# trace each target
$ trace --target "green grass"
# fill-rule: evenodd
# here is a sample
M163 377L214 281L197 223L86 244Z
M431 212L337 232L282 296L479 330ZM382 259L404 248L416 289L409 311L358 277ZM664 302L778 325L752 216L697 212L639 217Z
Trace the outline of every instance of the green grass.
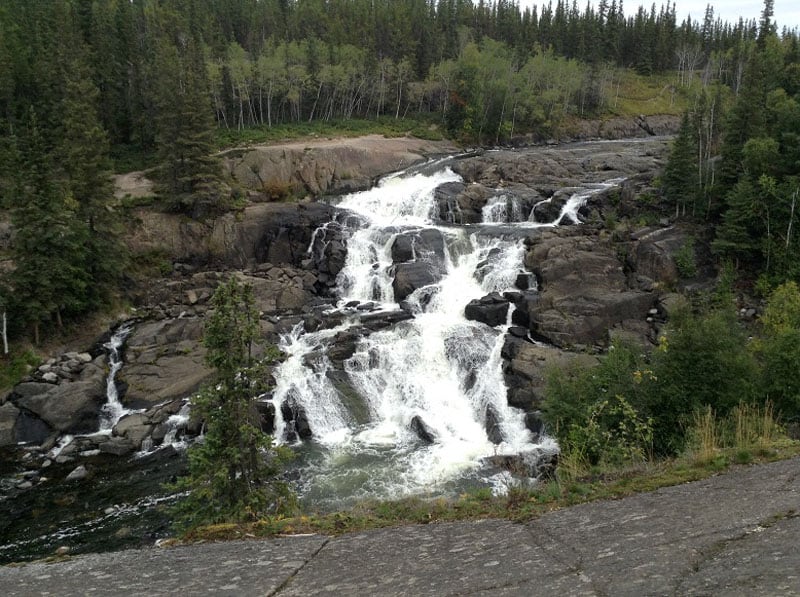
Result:
M266 144L318 137L352 137L371 134L381 134L387 137L396 137L408 135L429 140L440 140L444 138L439 128L431 121L415 118L395 119L391 117L382 117L377 119L361 119L301 122L280 124L272 127L263 126L246 128L241 130L218 128L215 132L216 145L221 149L254 144Z

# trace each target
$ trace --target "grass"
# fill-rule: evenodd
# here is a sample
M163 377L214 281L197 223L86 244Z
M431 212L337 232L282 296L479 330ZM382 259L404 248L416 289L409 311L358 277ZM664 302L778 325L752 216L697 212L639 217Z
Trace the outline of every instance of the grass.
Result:
M388 502L365 502L349 511L324 514L307 513L289 517L277 517L246 524L220 524L194 529L183 537L183 541L227 540L254 537L270 537L293 534L312 533L335 535L365 530L415 524L424 524L493 518L524 522L558 509L591 501L614 499L710 477L742 463L738 448L720 448L713 459L704 462L691 453L679 458L612 469L600 469L584 471L576 477L560 472L557 479L530 487L522 485L511 486L506 496L493 496L487 488L460 495L457 499L442 499L428 500L412 498ZM747 463L765 463L800 455L800 441L773 438L768 448L750 454Z
M608 92L607 109L613 116L635 117L639 115L649 116L659 114L666 114L679 115L688 107L689 89L678 86L674 72L648 76L639 75L631 69L618 72L620 78Z
M246 128L241 130L218 128L215 133L215 141L219 149L257 144L266 144L318 137L352 137L373 134L381 134L387 137L399 137L408 135L429 140L440 140L444 138L438 126L429 120L417 118L395 119L391 117L381 117L376 119L362 119L298 122L281 124L271 127L263 126Z

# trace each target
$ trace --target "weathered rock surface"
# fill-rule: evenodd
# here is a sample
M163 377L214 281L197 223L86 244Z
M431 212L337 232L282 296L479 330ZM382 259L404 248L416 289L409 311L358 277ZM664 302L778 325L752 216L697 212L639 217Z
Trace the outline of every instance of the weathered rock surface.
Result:
M510 405L529 411L538 408L545 396L545 375L552 368L565 369L569 367L585 368L595 366L598 362L597 357L589 354L562 351L552 346L534 343L508 335L502 350L504 360L503 371L508 390L508 400Z
M138 408L187 396L198 389L201 384L210 377L211 371L204 362L205 350L201 343L203 328L202 318L182 318L178 319L148 322L138 325L128 339L125 355L126 363L119 376L119 380L127 384L127 390L123 402L127 407Z
M544 232L539 238L533 239L525 259L526 267L534 271L539 282L539 296L537 301L527 303L531 333L559 347L600 344L608 344L608 329L627 320L644 321L658 298L653 293L632 289L628 285L622 263L610 243L587 228L576 229L558 229Z
M227 170L233 180L249 189L261 191L276 187L283 188L294 194L309 194L316 196L327 193L351 192L369 188L377 177L391 171L400 170L423 160L426 155L453 153L458 149L448 142L434 142L408 138L387 138L377 135L370 135L362 138L327 140L309 140L284 144L277 146L256 146L251 148L227 150L223 155Z

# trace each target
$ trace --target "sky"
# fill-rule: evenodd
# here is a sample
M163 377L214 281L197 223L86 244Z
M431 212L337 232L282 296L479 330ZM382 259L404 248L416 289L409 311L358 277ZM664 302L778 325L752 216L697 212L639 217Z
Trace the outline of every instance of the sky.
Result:
M715 16L732 23L737 22L740 16L746 19L759 19L763 8L763 1L757 0L719 0L715 1L693 0L675 0L678 20L679 24L690 14L693 21L702 21L707 3L711 4L715 12ZM779 31L785 26L792 28L800 28L800 2L796 0L774 0L774 20L777 21ZM654 0L624 0L623 4L627 16L631 16L642 5L649 9ZM518 0L521 7L536 5L543 6L550 0ZM655 0L657 11L668 0ZM578 0L578 5L582 11L586 4L586 0ZM596 7L598 1L592 0Z

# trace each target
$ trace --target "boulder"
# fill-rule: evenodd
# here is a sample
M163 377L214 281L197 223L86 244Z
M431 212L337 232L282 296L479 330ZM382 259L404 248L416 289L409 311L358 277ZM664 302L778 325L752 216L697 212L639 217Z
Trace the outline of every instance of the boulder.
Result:
M203 331L202 319L197 318L181 318L149 322L138 325L128 339L126 347L126 361L118 376L119 380L127 383L127 392L121 399L126 406L136 408L144 407L189 396L210 378L212 372L205 363L205 349L201 342Z
M69 473L65 479L66 482L75 481L79 481L84 479L88 476L88 472L87 468L83 465L79 465Z
M112 433L116 436L123 437L129 440L133 445L135 449L140 449L143 440L151 434L153 427L144 413L134 413L124 416L115 426Z
M409 425L412 432L422 441L427 444L431 444L435 443L435 435L419 415L415 415L411 420Z
M132 441L126 438L118 437L111 437L106 441L99 443L98 448L101 452L118 456L123 456L131 453L136 450L136 447Z
M104 381L100 376L86 381L77 381L58 385L40 384L48 389L44 393L23 395L15 400L17 406L34 414L52 428L63 433L77 434L90 432L98 429L100 409L106 400L106 389ZM28 387L23 392L28 393L32 384L20 384Z
M416 290L435 283L441 279L441 274L435 266L428 262L424 261L412 261L414 262L401 263L394 266L394 279L392 284L394 292L394 297L396 302L403 301Z
M527 298L522 305L518 304L521 319L526 313L532 335L561 347L609 344L608 330L616 325L628 320L644 321L657 299L657 294L630 288L621 262L610 242L599 237L595 230L588 229L557 229L545 232L538 238L531 239L525 262L526 266L536 273L540 290L536 297Z
M441 265L445 258L445 239L439 230L430 228L417 231L401 232L396 235L391 248L391 255L394 263L408 262L420 259Z
M558 451L549 449L537 448L532 450L512 455L494 455L487 459L493 465L508 471L517 476L543 480L555 477L558 460Z
M509 300L497 293L492 293L481 298L470 301L465 308L465 317L469 320L482 322L492 327L506 325L509 305Z
M530 342L507 334L502 351L504 360L503 369L504 377L508 390L508 401L510 405L529 411L538 408L545 396L546 382L546 373L553 368L564 368L575 366L583 368L594 366L598 363L597 357L588 354L565 352L554 347Z
M687 242L687 235L682 231L674 227L660 229L639 231L633 235L635 242L635 248L633 252L634 266L637 273L668 286L672 286L678 281L679 275L674 256Z

